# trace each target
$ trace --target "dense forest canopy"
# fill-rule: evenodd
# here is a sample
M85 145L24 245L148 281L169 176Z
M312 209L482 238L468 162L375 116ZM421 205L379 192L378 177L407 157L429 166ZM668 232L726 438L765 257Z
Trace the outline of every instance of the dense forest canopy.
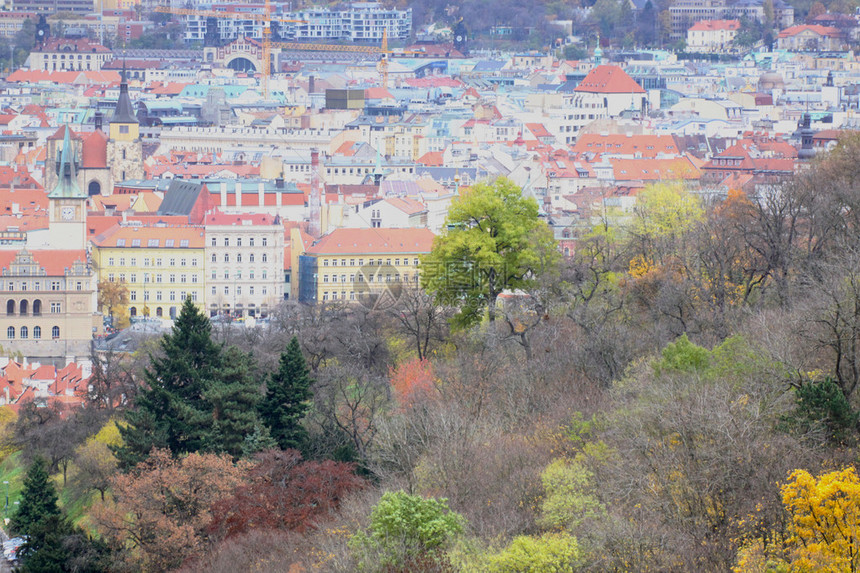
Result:
M188 300L172 332L150 342L134 355L94 355L95 375L87 408L74 412L32 407L2 418L4 469L29 467L10 527L31 537L21 553L26 571L437 571L852 571L859 566L860 481L856 469L860 395L860 135L845 135L833 151L820 155L789 180L759 186L754 196L732 189L722 195L666 181L645 188L631 211L607 210L579 235L570 258L546 251L550 237L533 201L521 198L508 180L487 181L456 200L448 227L423 262L426 290L405 290L395 305L377 308L340 301L313 306L284 303L267 329L214 326ZM446 284L439 269L454 262L455 280Z

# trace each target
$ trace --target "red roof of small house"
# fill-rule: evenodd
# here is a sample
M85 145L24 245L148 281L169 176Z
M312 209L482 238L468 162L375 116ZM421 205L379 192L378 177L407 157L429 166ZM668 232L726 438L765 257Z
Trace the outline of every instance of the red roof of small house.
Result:
M714 31L723 30L736 31L740 29L741 24L739 20L703 20L696 23L687 30L692 31Z
M783 30L779 33L778 38L785 38L794 36L806 31L811 31L820 36L837 37L841 34L837 28L818 25L811 25L805 24L790 27Z
M646 91L622 69L618 66L612 65L601 65L592 69L574 90L576 92L599 93L621 93L625 94L636 93L646 93Z

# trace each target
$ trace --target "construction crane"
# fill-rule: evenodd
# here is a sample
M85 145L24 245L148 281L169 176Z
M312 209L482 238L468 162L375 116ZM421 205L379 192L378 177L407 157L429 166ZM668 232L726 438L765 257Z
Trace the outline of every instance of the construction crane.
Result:
M395 55L406 55L421 54L421 51L391 50L388 47L387 28L383 30L382 42L380 46L367 46L324 44L300 43L288 43L278 42L272 43L272 46L284 50L324 51L353 53L376 54L382 55L378 67L382 80L382 86L387 89L388 85L389 61L389 57Z
M153 9L157 12L178 15L190 15L219 18L250 20L262 23L262 63L261 78L264 98L269 99L269 78L271 74L271 51L272 47L271 36L271 22L296 23L306 23L306 20L286 19L272 16L270 0L265 0L263 14L225 12L210 10L175 8L164 6L157 6Z

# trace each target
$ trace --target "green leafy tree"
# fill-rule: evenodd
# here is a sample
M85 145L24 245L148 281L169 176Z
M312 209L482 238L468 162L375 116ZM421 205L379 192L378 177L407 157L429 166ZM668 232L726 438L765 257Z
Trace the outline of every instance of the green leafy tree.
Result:
M372 511L368 529L357 533L349 540L349 547L355 553L360 571L405 571L426 570L445 561L445 551L456 536L463 533L465 520L458 514L450 510L445 499L426 499L400 491L385 493Z
M571 460L559 459L552 462L542 473L541 478L545 492L541 507L541 522L548 528L563 528L580 525L583 521L597 517L603 510L601 503L593 493L595 487L593 474L587 468L581 455Z
M281 449L300 448L307 442L307 432L301 422L309 408L309 401L312 396L310 389L312 380L297 338L293 337L285 352L281 354L278 370L271 375L267 385L267 393L259 408L262 419L269 430L271 436L278 444Z
M572 573L578 570L583 559L576 538L566 533L547 533L537 537L531 536L518 536L508 546L498 553L489 555L486 560L486 566L482 569L488 573Z
M659 373L665 371L696 372L703 372L708 368L711 356L711 352L704 348L692 343L684 332L675 342L667 344L662 351L662 358L654 364L655 371Z
M128 425L120 428L124 444L115 450L122 467L129 468L144 460L154 447L166 448L175 454L199 451L207 445L212 433L212 408L206 397L206 390L221 369L222 364L221 347L212 340L210 322L187 297L171 333L164 335L160 341L160 355L151 357L151 365L145 373L146 388L141 389L136 399L136 408L127 413Z
M448 231L434 240L432 251L423 259L421 278L423 288L434 295L438 302L460 307L453 324L464 328L479 322L486 308L491 322L495 321L497 297L506 289L528 289L534 285L536 276L553 266L559 257L551 230L538 218L538 204L532 199L523 197L521 189L510 180L502 177L491 183L478 183L452 204L447 220Z
M10 524L11 530L17 534L29 535L40 521L47 518L60 515L60 510L57 504L58 498L55 486L49 477L45 460L38 456L30 467L26 476L18 510L13 514Z
M206 449L220 453L227 453L238 459L243 453L243 448L246 437L254 434L258 429L260 421L257 408L261 398L260 387L254 376L254 365L252 355L244 353L234 347L230 347L223 353L223 367L217 379L212 382L205 392L205 396L212 406L212 438Z

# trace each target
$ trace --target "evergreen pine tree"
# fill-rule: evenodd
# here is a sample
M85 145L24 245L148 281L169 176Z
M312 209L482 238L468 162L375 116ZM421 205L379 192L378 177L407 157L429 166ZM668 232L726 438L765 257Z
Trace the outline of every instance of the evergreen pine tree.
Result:
M54 484L50 481L45 460L38 456L29 469L25 479L19 507L10 520L10 529L18 535L31 535L41 521L52 516L60 516L60 510L57 504L58 498Z
M312 396L310 389L312 380L297 338L293 337L285 352L281 354L278 371L271 375L267 385L267 393L260 407L261 417L270 430L271 435L282 449L301 448L307 440L307 433L301 422L309 408L309 401Z
M122 467L129 468L146 459L153 447L166 447L176 454L198 451L206 446L211 438L212 426L212 409L206 398L206 391L222 366L221 347L212 340L209 320L196 307L188 297L171 332L163 336L160 342L161 356L153 356L151 365L145 374L147 387L141 389L136 398L135 408L127 412L128 426L120 428L124 444L115 451Z
M213 381L205 392L205 396L212 405L213 426L211 439L206 449L220 453L227 453L237 458L243 454L243 446L247 436L253 435L259 426L260 420L257 408L262 397L259 385L254 376L253 355L243 353L235 347L230 347L224 353L223 367L217 379Z

